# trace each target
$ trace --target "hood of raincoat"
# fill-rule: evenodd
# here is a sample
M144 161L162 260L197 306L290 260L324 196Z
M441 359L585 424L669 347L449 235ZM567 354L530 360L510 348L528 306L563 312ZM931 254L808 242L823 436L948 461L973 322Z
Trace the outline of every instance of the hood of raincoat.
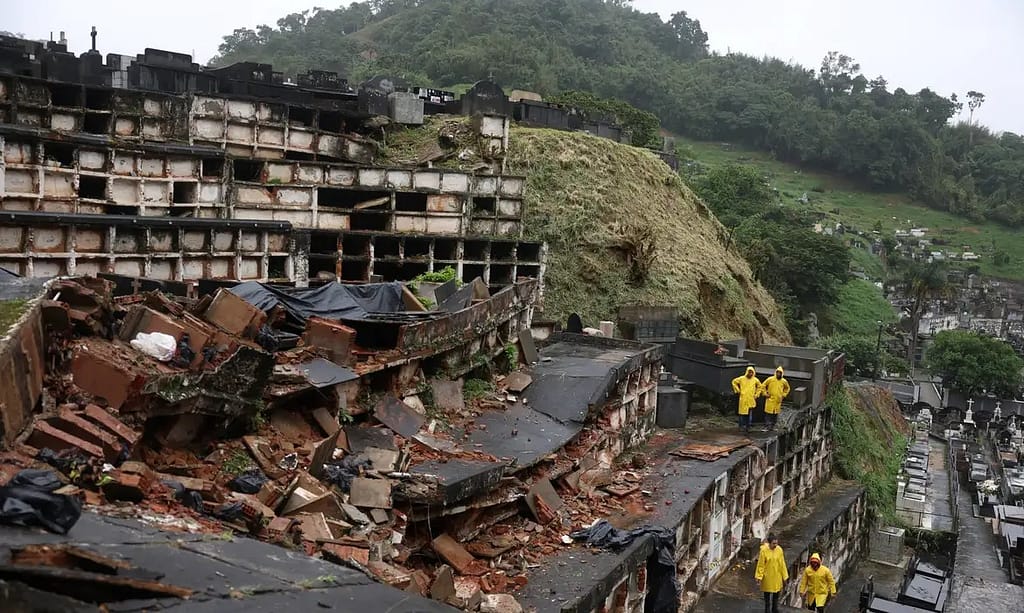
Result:
M746 370L746 374L747 376L754 375L755 371L754 367L750 366L748 366Z
M818 561L820 564L821 559L820 554L816 553L815 553L811 555L810 560L811 561Z
M775 371L779 376L784 375L784 371L783 367L779 366L778 366Z

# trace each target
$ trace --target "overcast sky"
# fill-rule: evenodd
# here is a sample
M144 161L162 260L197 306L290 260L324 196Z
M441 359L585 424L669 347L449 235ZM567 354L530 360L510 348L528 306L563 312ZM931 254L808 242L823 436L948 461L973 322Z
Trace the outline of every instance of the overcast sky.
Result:
M837 49L857 59L868 79L882 74L893 88L900 86L913 93L926 86L945 96L973 89L984 93L987 100L975 117L992 128L1024 134L1024 0L727 0L634 0L636 9L658 12L665 18L679 9L700 20L713 50L775 56L816 69L826 52ZM341 4L328 0L249 0L241 1L179 0L163 3L129 0L86 2L79 0L0 0L0 30L20 32L31 38L46 38L65 29L73 51L88 50L90 25L97 26L99 50L134 55L147 46L191 53L203 63L216 53L221 37L236 28L275 23L279 17L320 4L331 7Z

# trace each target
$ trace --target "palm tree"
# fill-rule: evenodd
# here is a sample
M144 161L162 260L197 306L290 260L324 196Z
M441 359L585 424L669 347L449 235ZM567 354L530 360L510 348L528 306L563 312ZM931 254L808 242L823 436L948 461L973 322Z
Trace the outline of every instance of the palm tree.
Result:
M949 298L955 294L955 288L948 280L948 272L945 266L938 262L923 263L916 261L907 261L903 268L901 276L901 283L905 297L910 300L909 311L911 322L910 341L907 359L910 367L910 374L913 378L915 365L914 357L916 352L918 331L921 317L925 314L928 305L932 300Z

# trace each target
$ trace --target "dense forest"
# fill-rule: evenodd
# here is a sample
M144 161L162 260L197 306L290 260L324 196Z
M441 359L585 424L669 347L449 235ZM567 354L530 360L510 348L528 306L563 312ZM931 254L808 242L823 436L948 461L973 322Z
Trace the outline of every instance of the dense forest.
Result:
M215 62L266 61L289 73L313 67L340 71L354 83L374 74L391 73L416 82L444 87L472 82L490 75L505 86L533 90L549 96L581 91L624 101L655 114L666 129L698 139L731 141L770 151L780 159L837 172L880 190L903 190L932 207L976 219L989 218L1013 225L1024 225L1024 137L1010 133L997 134L972 122L950 123L966 104L970 118L985 101L982 92L946 97L927 89L914 93L891 87L883 77L867 78L854 60L840 53L830 52L817 69L738 54L720 55L708 53L708 37L697 20L681 11L668 20L633 9L626 0L372 0L333 10L316 9L283 17L276 26L236 30L225 38Z

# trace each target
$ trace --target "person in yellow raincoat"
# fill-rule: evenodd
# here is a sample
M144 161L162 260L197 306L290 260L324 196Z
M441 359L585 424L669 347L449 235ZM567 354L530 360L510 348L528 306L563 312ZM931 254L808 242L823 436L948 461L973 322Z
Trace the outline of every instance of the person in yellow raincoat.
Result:
M741 431L745 433L749 433L750 423L750 410L756 406L756 399L760 395L762 390L760 382L755 375L755 371L753 367L748 366L745 375L733 379L732 386L734 393L739 394L738 409L738 424Z
M766 396L765 407L766 426L770 431L775 429L782 402L789 395L791 388L789 383L784 377L784 371L782 367L778 366L773 377L769 377L763 382L762 386L763 394Z
M760 588L764 595L765 613L778 613L778 605L779 595L783 588L784 583L789 577L783 550L778 544L778 538L773 534L769 534L767 541L761 545L755 573L755 579L760 582Z
M808 608L817 612L822 613L831 596L837 593L835 581L830 569L821 564L821 555L815 552L810 558L808 567L805 568L799 587L799 591Z

